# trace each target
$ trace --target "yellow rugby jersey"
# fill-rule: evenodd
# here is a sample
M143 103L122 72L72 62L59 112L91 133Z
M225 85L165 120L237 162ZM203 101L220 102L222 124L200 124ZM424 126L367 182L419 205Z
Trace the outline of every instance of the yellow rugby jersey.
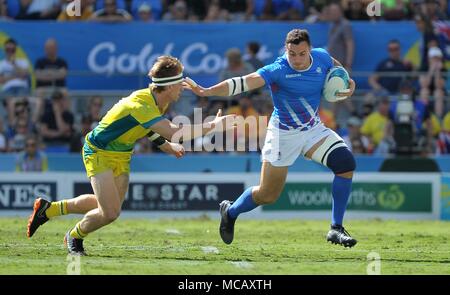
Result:
M139 139L147 135L149 131L149 127L164 118L161 113L157 105L156 101L149 88L145 88L134 92L127 97L123 98L111 108L97 126L86 136L88 143L99 149L108 151L125 152L132 152L135 142Z

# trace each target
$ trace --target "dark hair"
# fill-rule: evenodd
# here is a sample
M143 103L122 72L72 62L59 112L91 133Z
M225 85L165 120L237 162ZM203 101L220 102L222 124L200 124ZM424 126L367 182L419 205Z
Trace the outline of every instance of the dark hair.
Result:
M392 43L400 44L400 41L397 39L391 39L389 42L389 44Z
M260 47L260 44L257 42L253 41L248 43L248 48L252 53L256 55L259 51Z
M22 105L26 107L30 106L29 105L29 102L27 98L25 97L23 97L19 99L14 102L15 107L16 106L20 106Z
M93 123L91 118L89 114L84 114L83 116L82 114L81 123L83 124L87 124L91 125Z
M12 44L16 46L17 46L17 44L16 40L15 40L11 38L7 39L4 43L4 47L5 46L8 44Z
M306 43L310 46L311 45L310 40L309 34L307 30L301 29L293 29L288 33L286 37L285 44L293 44L297 45L301 43L302 42L308 42Z

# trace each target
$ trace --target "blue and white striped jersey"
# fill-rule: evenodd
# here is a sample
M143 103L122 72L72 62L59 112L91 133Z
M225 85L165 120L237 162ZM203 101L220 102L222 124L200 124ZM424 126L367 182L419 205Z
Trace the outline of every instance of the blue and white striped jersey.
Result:
M294 129L299 129L306 130L316 125L320 120L318 113L323 88L327 73L333 65L332 58L326 50L321 48L316 48L311 50L311 56L312 62L309 68L304 70L299 71L294 69L289 65L286 54L280 57L273 63L259 69L257 72L265 81L270 90L274 106L274 110L272 114L271 121L278 128L287 130Z

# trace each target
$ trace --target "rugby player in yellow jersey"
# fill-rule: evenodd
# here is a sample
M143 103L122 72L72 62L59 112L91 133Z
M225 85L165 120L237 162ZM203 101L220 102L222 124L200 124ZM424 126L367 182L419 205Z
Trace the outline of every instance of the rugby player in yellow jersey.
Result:
M119 216L129 182L130 162L134 145L137 140L145 136L157 144L162 151L177 157L183 156L184 150L180 144L167 141L177 134L183 134L183 140L192 139L196 133L192 131L202 129L200 136L212 131L218 125L226 126L224 121L231 116L221 116L221 110L211 122L198 125L189 125L177 126L163 116L170 103L178 100L183 89L183 66L179 60L170 56L161 56L156 61L149 72L152 82L148 88L135 91L129 96L122 99L112 107L96 128L87 134L83 150L83 161L94 192L94 194L87 194L71 199L54 202L49 202L41 198L36 199L32 213L28 222L27 236L32 237L39 226L56 216L70 214L85 214L84 218L66 233L64 240L70 254L85 255L83 240L88 234L116 220Z

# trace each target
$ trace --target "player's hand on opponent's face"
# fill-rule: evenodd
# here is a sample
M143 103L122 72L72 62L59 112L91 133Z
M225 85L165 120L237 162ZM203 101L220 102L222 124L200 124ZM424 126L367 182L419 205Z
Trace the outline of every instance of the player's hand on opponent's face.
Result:
M195 94L198 96L202 96L200 97L206 96L206 89L199 85L194 81L188 77L186 77L183 82L182 84L184 89L189 90L190 90Z
M336 93L336 96L339 97L347 98L353 95L354 92L356 87L356 84L353 79L350 79L349 82L349 89L342 91Z
M166 142L166 143L160 146L160 150L168 154L174 155L177 158L181 158L185 153L184 147L181 144L169 142Z

